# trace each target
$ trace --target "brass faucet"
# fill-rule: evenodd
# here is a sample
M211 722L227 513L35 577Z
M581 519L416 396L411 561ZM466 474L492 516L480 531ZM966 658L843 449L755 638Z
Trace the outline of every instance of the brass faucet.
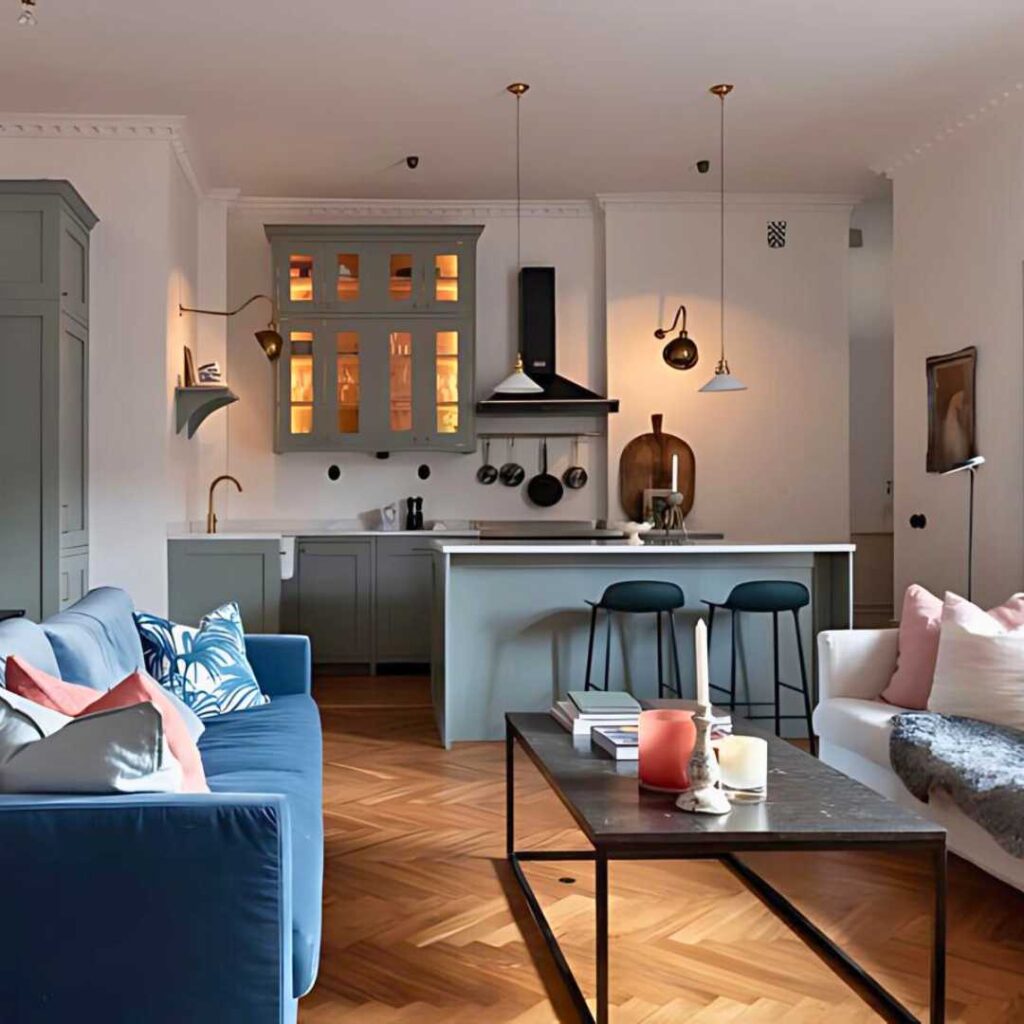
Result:
M236 478L228 474L224 474L216 477L212 482L209 489L208 504L208 510L206 522L206 533L213 534L217 532L217 517L213 507L214 491L218 483L225 480L233 482L240 493L244 490Z

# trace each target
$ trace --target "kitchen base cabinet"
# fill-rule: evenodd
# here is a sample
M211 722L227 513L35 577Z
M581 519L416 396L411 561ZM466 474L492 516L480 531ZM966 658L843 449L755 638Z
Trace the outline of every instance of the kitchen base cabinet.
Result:
M281 571L280 543L276 540L245 540L212 538L195 540L173 539L168 541L169 616L173 621L196 626L203 615L228 602L237 601L244 626L249 633L277 633L280 625Z
M431 646L430 630L433 586L433 549L429 538L381 537L376 539L375 660L377 664L412 663L425 665L429 663Z
M371 664L373 631L373 541L299 540L297 545L296 576L296 624L298 631L310 637L314 664Z
M59 561L59 609L62 611L83 597L88 592L88 549L62 551Z

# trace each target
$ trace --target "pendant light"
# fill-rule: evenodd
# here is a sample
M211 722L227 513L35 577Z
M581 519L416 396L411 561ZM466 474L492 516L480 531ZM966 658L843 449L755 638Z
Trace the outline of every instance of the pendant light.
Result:
M520 103L522 96L529 90L529 84L517 82L507 86L507 91L515 97L516 101L516 215L517 237L517 269L521 271L522 267L521 248L521 143L520 120ZM533 394L542 392L543 388L530 378L525 372L522 354L518 352L512 373L494 388L494 392L500 394Z
M725 354L725 162L725 97L735 88L730 84L719 84L711 87L709 91L720 98L720 306L720 358L716 366L715 374L700 390L704 392L721 392L746 390L746 385L732 375Z

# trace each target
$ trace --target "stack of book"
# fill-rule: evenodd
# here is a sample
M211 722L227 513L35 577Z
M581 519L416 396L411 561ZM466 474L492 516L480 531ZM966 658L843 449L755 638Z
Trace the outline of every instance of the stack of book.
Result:
M637 727L641 706L630 694L620 691L593 691L568 691L567 700L559 701L551 709L551 714L560 725L575 736L588 736L594 727Z

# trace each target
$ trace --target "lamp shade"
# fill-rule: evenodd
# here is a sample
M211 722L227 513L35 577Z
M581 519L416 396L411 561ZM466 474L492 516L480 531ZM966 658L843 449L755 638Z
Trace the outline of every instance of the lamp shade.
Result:
M265 329L256 332L255 337L269 360L273 362L278 359L283 349L283 340L279 332L273 329Z
M500 394L531 394L543 392L543 388L526 375L521 355L518 355L516 361L513 372L494 388L494 392Z
M708 393L717 392L740 391L747 389L746 385L729 372L728 368L719 367L712 378L699 390Z

